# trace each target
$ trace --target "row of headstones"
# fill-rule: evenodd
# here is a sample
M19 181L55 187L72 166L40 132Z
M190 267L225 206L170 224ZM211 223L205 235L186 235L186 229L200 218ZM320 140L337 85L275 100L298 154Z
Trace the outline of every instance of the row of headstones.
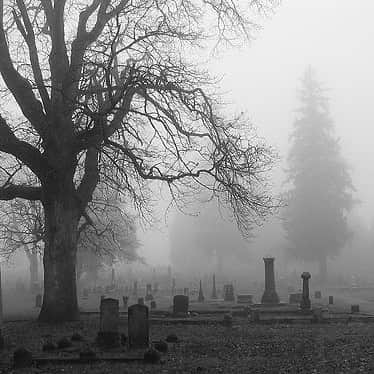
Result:
M113 291L116 290L116 286L117 285L113 284L105 287L101 286L98 286L91 289L87 288L84 288L82 292L82 296L84 297L88 297L90 293L101 293L105 292L108 293ZM152 284L146 284L146 297L147 297L151 296L159 291L159 285L156 281L152 288ZM138 295L138 284L136 280L133 287L131 291L132 294L136 296ZM130 286L126 286L121 289L127 294L128 294L130 293Z
M100 330L98 334L98 344L108 347L113 346L118 346L120 342L119 325L119 300L111 298L102 298L100 305ZM149 344L149 311L147 305L135 304L128 307L128 344L129 348L146 348Z

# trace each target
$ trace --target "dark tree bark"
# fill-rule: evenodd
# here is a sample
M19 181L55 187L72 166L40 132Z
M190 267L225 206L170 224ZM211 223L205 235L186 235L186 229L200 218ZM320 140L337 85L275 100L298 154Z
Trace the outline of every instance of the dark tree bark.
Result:
M206 18L194 10L203 7L209 18L216 19L218 40L249 35L251 24L249 14L241 13L236 1L222 0L218 8L213 1L190 0L173 2L173 6L153 0L147 0L145 4L127 1L91 0L65 10L66 0L24 1L6 2L0 0L0 89L11 97L22 113L22 123L15 116L11 122L0 115L0 152L17 159L7 170L1 169L0 200L24 199L41 201L44 209L45 226L44 269L44 298L39 320L53 322L72 320L78 317L76 282L76 263L79 220L83 217L91 221L86 210L100 179L107 188L129 197L143 217L150 199L146 183L150 181L166 182L177 205L184 199L184 189L198 191L203 186L231 208L234 218L244 233L252 225L254 216L261 218L274 208L274 202L267 192L262 174L273 162L273 154L261 143L253 142L254 134L249 130L238 134L244 124L241 118L225 119L216 108L217 99L208 94L214 81L181 56L205 36L199 26ZM20 182L19 173L27 168L35 175L35 185ZM255 10L273 4L272 0L257 0L250 3ZM76 30L65 33L65 24L70 17L77 20ZM175 8L181 10L181 14L175 18ZM201 159L192 164L198 154Z
M40 321L56 322L66 320L74 320L79 318L79 314L76 289L76 260L78 233L79 209L77 205L78 201L74 193L74 187L69 177L59 183L49 181L43 203L45 215L45 244L43 261L44 267L44 292L43 303L39 318Z

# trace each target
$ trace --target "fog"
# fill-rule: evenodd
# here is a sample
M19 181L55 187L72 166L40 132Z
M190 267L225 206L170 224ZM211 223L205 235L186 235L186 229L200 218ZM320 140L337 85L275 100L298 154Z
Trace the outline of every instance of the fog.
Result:
M359 4L348 1L317 0L312 2L305 0L287 0L262 24L262 28L250 45L244 46L239 50L232 48L210 59L210 70L218 77L222 78L221 85L226 100L235 110L246 112L261 136L279 152L280 162L275 166L272 179L277 191L282 189L284 178L285 158L289 148L288 140L297 105L297 93L302 75L307 66L311 65L326 88L336 135L339 137L343 156L349 164L355 190L354 197L360 200L351 213L351 220L358 222L367 229L373 220L374 199L372 193L374 185L374 149L372 145L372 121L374 114L372 89L374 82L372 67L374 63L374 53L371 45L374 28L371 18L374 7L373 1L363 0ZM167 231L173 218L171 214L162 230L142 233L143 246L142 251L148 262L154 264L169 263L171 249ZM269 229L265 226L256 230L257 237L247 244L252 264L247 267L255 267L261 264L263 255L271 253L282 259L282 229L275 229L276 234L269 238L264 232ZM351 263L352 272L364 270L362 266L352 264L352 252L359 253L357 239L334 260L334 269L338 272L341 267L348 268L347 263ZM372 252L366 249L363 255L365 259L356 259L357 264L373 260ZM285 270L280 263L278 270ZM273 225L280 224L276 219Z
M335 260L330 260L331 271L337 275L343 268L349 276L360 274L362 278L369 277L370 269L369 263L374 260L373 251L373 238L368 231L373 221L374 155L372 122L374 117L373 95L374 77L374 53L372 48L374 3L370 0L362 0L358 3L346 0L286 0L275 12L262 22L262 28L251 43L239 49L229 48L210 58L208 64L210 72L221 79L222 92L230 110L245 112L257 129L258 134L279 153L280 158L271 176L276 193L282 192L284 178L285 158L289 149L289 137L298 104L297 93L303 73L309 65L314 68L320 81L325 85L329 99L331 117L334 123L335 133L340 139L342 155L350 166L350 171L355 189L354 197L360 201L350 214L349 221L357 235ZM274 217L262 226L254 228L254 237L243 244L248 250L248 258L231 262L227 267L225 276L230 280L250 272L255 279L263 276L262 256L273 255L277 257L276 270L278 274L304 269L315 270L314 264L294 263L285 258L285 238L278 218ZM162 266L171 264L176 272L191 271L174 261L171 255L173 249L169 234L178 213L174 211L166 212L168 201L166 194L155 204L160 221L156 228L146 227L137 231L141 243L140 254L149 266ZM199 274L214 272L214 266L206 261L198 270ZM12 263L6 270L8 279L17 279ZM232 248L227 248L227 258L231 256ZM187 216L186 221L192 222L195 218ZM22 265L27 268L27 262Z

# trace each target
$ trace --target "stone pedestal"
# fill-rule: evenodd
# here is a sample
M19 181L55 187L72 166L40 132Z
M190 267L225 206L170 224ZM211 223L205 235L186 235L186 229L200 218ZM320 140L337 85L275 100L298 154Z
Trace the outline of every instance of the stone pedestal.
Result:
M97 337L99 345L107 347L114 347L119 346L120 342L120 338L118 329L119 327L119 300L111 298L106 298L101 300L100 307L100 330Z
M263 304L279 304L279 297L276 292L275 286L274 263L274 258L270 257L271 258L263 258L265 266L265 290L262 297L261 302Z
M173 299L173 314L176 316L188 316L189 300L188 296L182 295L175 295Z
M213 281L212 294L211 298L213 299L217 299L216 283L215 274L213 274Z
M151 284L147 284L146 286L146 290L145 301L149 301L153 300L152 290L152 286Z
M128 308L128 330L129 348L147 348L149 344L149 314L148 307L144 305L135 304Z
M198 302L204 302L204 298L205 300L203 293L202 287L202 283L200 279L200 284L198 298Z
M301 276L301 277L303 281L303 288L302 299L300 305L301 309L310 309L311 307L311 302L309 296L309 280L311 277L310 273L308 272L303 272Z

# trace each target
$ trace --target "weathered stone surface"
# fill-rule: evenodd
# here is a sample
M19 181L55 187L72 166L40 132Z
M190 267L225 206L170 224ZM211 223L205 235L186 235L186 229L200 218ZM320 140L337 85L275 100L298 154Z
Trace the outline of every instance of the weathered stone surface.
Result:
M103 346L110 347L119 346L119 334L118 330L119 326L119 303L118 299L106 298L101 300L100 309L100 330L97 337L98 344Z
M267 258L263 258L265 266L265 288L261 301L262 304L279 304L279 297L277 294L275 286L274 262L274 257L269 257Z
M128 308L128 339L130 348L141 348L148 347L149 343L149 314L148 307L144 305L139 304L135 304Z
M33 357L31 352L22 347L21 347L14 352L13 357L13 363L15 368L21 368L30 367L32 364Z
M301 277L303 281L303 288L302 299L300 305L301 309L302 309L306 310L311 308L311 303L309 295L309 279L311 278L311 274L308 272L303 272L301 276Z
M175 295L173 299L173 313L176 314L182 314L187 315L188 313L189 304L189 300L188 296L182 295Z
M202 285L202 281L200 280L199 288L198 301L199 302L204 302L205 299L203 293Z
M224 294L224 301L229 302L233 302L235 301L234 288L232 284L227 284L225 285L223 290Z
M359 313L360 311L359 305L357 304L353 304L355 305L351 305L351 313Z

